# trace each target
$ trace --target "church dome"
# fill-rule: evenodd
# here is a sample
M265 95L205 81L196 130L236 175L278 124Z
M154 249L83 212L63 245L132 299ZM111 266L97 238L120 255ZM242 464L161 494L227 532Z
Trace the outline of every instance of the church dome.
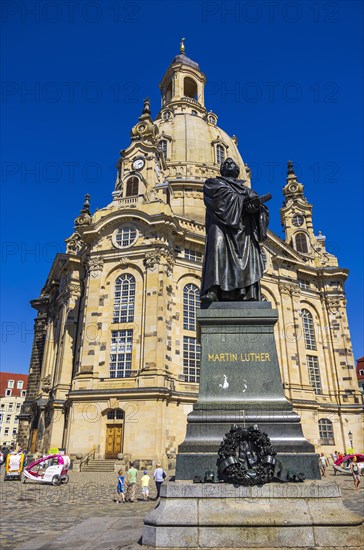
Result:
M236 136L230 137L226 132L216 125L217 117L214 113L208 113L192 103L185 100L185 106L167 105L161 111L155 121L159 131L158 138L160 148L164 153L167 166L171 172L171 178L179 172L182 176L205 177L218 174L221 162L228 157L233 158L240 168L240 178L247 180L248 178L243 160L238 150Z

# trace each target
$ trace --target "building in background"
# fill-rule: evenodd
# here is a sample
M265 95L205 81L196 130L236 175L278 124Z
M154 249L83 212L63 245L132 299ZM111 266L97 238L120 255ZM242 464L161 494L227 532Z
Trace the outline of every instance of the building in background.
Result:
M66 241L66 253L57 255L41 294L31 304L37 311L29 376L29 391L21 413L19 444L28 446L29 450L44 452L51 447L65 447L68 453L88 453L94 448L99 458L115 458L120 451L138 459L160 462L172 466L179 445L185 438L186 417L198 395L200 348L196 333L196 320L205 236L203 190L204 181L219 174L220 165L227 156L232 157L240 166L240 177L250 185L250 169L240 156L237 136L230 136L218 126L218 115L206 109L204 98L205 76L197 64L182 52L173 59L161 82L162 107L152 120L149 100L145 100L142 113L131 131L131 144L121 152L111 203L91 214L88 195L75 224L75 231ZM281 211L284 239L271 232L263 246L265 269L262 285L262 294L279 313L276 338L285 394L301 417L305 436L320 452L331 453L333 448L348 448L347 434L349 425L357 442L362 441L363 407L356 377L346 310L344 286L348 273L325 247L325 236L314 231L312 209L295 174L293 164L289 162L286 182L282 182L284 203Z
M364 356L357 360L356 368L356 372L358 383L359 388L362 394L363 401L364 403Z
M18 432L19 420L18 416L26 396L28 375L15 373L0 372L0 445L4 445L11 446L16 444Z

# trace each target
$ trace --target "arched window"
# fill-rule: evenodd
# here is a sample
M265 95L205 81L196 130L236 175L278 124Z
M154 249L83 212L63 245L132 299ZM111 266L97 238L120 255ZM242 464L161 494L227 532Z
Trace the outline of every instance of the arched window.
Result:
M172 81L170 81L165 91L165 103L167 103L171 101L172 97Z
M319 433L321 445L334 445L335 443L332 421L326 418L322 418L324 419L319 419L318 426L319 424Z
M316 350L316 343L314 327L313 318L311 313L306 309L302 309L301 312L303 327L304 340L306 349L312 350Z
M364 369L359 369L359 376L364 376Z
M216 161L219 165L223 163L225 159L225 149L222 145L218 144L216 147Z
M196 336L184 335L183 338L183 376L185 382L199 382L201 346L197 341ZM196 318L197 310L200 306L199 288L194 284L190 283L185 285L183 291L183 329L189 331L196 331Z
M192 98L197 100L197 85L195 81L191 78L187 76L184 80L184 96L187 97Z
M316 395L322 394L322 389L320 373L318 360L318 356L307 355L306 357L308 369L309 381L313 388Z
M183 328L186 330L196 330L196 310L200 307L200 303L199 290L197 286L193 284L188 284L184 286L183 295Z
M139 181L137 177L132 177L127 180L126 191L125 196L127 197L134 196L138 195L139 183Z
M161 152L165 160L166 158L167 160L167 140L163 139L159 141L158 146L159 151Z
M308 247L307 238L305 234L303 233L297 233L295 237L295 241L296 249L299 252L304 253L308 253Z
M123 274L117 278L115 285L114 305L113 316L113 323L134 322L135 290L135 278L130 274Z

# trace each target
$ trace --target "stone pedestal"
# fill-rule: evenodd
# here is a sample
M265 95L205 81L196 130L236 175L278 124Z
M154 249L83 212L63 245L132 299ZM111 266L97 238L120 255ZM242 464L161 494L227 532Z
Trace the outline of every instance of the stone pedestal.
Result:
M187 419L187 432L185 441L179 446L176 467L176 480L192 480L196 475L203 476L207 469L217 472L216 463L218 449L225 435L230 429L232 424L248 425L257 424L260 430L267 433L277 453L277 458L283 465L282 478L286 479L287 471L303 472L307 479L320 479L318 459L313 446L304 437L299 415L294 412L290 403L284 395L274 336L274 326L278 319L278 315L269 302L216 302L207 309L198 311L197 318L201 333L201 360L199 397Z
M228 484L163 483L161 490L161 503L145 517L142 544L160 548L258 548L263 550L288 549L352 550L362 548L362 518L343 507L339 488L335 483L307 482L296 484L268 484L261 487L235 487Z

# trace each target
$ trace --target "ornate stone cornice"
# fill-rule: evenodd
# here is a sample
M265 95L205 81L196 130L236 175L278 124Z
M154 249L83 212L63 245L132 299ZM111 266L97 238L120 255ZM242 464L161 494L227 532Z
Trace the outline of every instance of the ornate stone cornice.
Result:
M291 283L285 282L280 282L278 285L279 290L280 294L288 294L296 297L300 297L301 294L299 286Z
M50 304L50 301L49 296L42 296L39 298L30 301L32 307L37 310L40 317L42 316L46 316L48 312Z
M346 307L346 300L344 297L332 296L325 296L325 300L328 310L329 310L334 313L341 307Z
M90 257L88 260L87 267L87 271L90 277L93 278L98 278L101 274L104 262L102 257L98 256L93 256L95 257Z
M65 240L66 244L66 253L69 254L78 254L84 245L83 241L78 233L74 233L72 236Z
M63 299L64 303L68 303L69 305L74 306L78 299L80 298L81 294L81 287L79 283L69 283L65 289L64 290Z
M146 253L144 260L144 264L146 268L153 271L156 265L162 265L166 266L167 271L167 275L169 275L173 272L173 268L175 264L175 256L169 249L161 248Z

